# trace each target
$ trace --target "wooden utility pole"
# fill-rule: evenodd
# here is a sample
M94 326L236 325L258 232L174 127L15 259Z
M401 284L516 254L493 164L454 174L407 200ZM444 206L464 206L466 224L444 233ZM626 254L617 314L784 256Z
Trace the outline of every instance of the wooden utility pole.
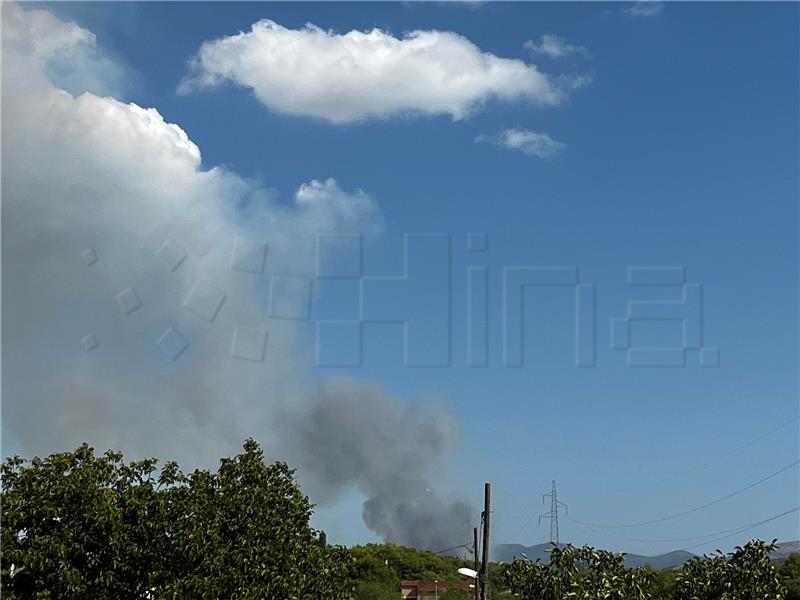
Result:
M478 538L478 528L474 526L473 531L473 545L474 565L474 569L477 574L479 567L479 561ZM474 596L475 600L479 600L479 581L476 579L474 583Z
M483 518L483 547L482 564L480 580L480 590L481 588L480 600L488 600L489 562L490 535L491 495L491 484L487 482L485 486L484 511Z

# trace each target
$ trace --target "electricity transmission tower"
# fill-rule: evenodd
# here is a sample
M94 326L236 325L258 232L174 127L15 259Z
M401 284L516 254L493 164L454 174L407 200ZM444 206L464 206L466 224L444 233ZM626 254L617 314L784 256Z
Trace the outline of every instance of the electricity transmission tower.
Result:
M550 543L557 546L559 543L558 512L559 507L563 508L566 514L568 509L567 505L559 501L557 497L556 483L553 479L552 484L551 493L543 495L543 504L545 498L550 498L550 511L539 516L539 521L540 525L543 518L550 518Z

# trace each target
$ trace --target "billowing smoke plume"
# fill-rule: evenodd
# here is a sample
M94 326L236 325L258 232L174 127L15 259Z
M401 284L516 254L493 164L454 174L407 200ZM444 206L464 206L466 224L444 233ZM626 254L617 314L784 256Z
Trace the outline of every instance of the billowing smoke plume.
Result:
M430 464L437 463L457 441L458 426L452 415L404 403L390 396L378 385L346 379L330 380L319 388L315 400L292 423L288 448L304 474L308 475L313 496L325 501L334 497L353 481L369 498L364 505L363 516L370 529L393 541L403 544L440 550L464 542L465 526L471 516L469 507L460 501L446 501L436 495L424 477Z
M377 384L352 380L316 381L312 367L313 350L305 321L267 316L270 300L290 306L307 303L316 257L317 232L353 231L374 234L381 230L381 213L371 196L359 190L346 191L332 178L302 184L290 201L281 200L274 191L223 168L202 169L200 150L178 126L166 122L158 112L90 93L72 94L61 88L112 92L120 73L102 56L91 33L43 11L3 4L2 320L4 453L42 454L74 447L85 440L100 448L118 448L130 455L177 459L184 467L212 466L217 458L236 452L246 435L262 440L269 455L297 465L300 479L315 503L333 502L341 492L356 486L368 497L364 507L365 524L388 540L439 549L463 542L468 510L463 503L439 499L428 479L457 440L457 423L447 412L423 410L392 397Z

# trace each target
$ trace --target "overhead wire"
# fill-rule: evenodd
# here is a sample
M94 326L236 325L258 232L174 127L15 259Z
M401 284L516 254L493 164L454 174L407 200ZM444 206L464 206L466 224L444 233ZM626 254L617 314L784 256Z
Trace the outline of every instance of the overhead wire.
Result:
M701 535L679 538L657 539L653 539L631 538L617 535L580 523L568 517L566 519L590 530L605 536L620 540L641 543L670 543L692 541L704 539L707 540L696 545L704 545L708 543L712 543L716 540L709 540L706 538L714 538L717 536L730 534L735 535L797 511L800 509L800 505L790 510L757 522L744 525L724 530Z
M734 536L745 531L747 531L756 527L778 519L794 512L800 511L800 505L783 513L764 520L732 533L715 539L706 541L695 545L684 548L686 550L694 549L700 546L711 544Z
M677 513L654 519L634 523L618 524L598 524L582 521L578 519L569 519L579 524L602 529L629 528L659 523L681 517L704 509L729 499L735 496L751 489L761 484L794 467L800 463L800 458L792 463L762 478L757 481L721 497L696 507Z
M768 519L740 528L734 528L706 535L660 540L629 538L598 531L602 529L629 528L659 523L690 514L724 501L755 487L799 464L798 460L751 484L715 500L682 512L651 520L634 523L610 525L589 523L565 516L567 520L610 537L627 541L650 543L660 543L690 541L707 538L719 534L731 534L719 539L724 539L746 530L787 515L798 510L797 508ZM683 471L669 475L659 479L633 486L625 489L634 489L654 485L675 479L703 469L738 453L752 446L794 423L800 419L800 415L796 415L764 433L729 451ZM522 540L533 540L533 537L541 527L541 520L529 534L524 532L537 515L534 511L517 531L517 535L522 532ZM697 545L702 545L716 541L712 540Z
M535 511L530 514L530 515L523 524L523 525L517 528L514 536L518 539L525 540L531 538L541 526L541 520L537 525L529 534L524 533L534 520L540 515Z
M634 485L628 488L624 488L619 491L627 491L658 484L680 478L687 475L703 469L709 466L732 456L752 446L792 424L800 419L800 414L795 416L770 430L751 440L725 453L682 471L654 480Z

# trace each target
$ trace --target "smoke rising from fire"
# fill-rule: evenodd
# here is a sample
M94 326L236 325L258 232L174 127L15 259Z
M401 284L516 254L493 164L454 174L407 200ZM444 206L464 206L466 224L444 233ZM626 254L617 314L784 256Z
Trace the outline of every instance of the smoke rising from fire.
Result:
M4 4L2 149L3 419L4 453L43 454L76 446L86 440L99 449L117 448L129 455L176 459L185 467L212 466L218 458L236 452L245 436L261 440L269 456L292 463L314 503L332 503L343 491L356 486L367 498L363 510L366 525L386 540L436 549L461 543L470 509L462 502L440 499L429 479L458 441L457 420L448 412L411 405L390 395L377 383L346 379L319 381L313 368L313 347L304 321L268 317L266 307L271 275L311 282L316 257L315 237L318 232L380 232L382 215L372 196L360 190L346 190L331 178L303 183L288 202L259 182L245 180L227 168L203 168L199 149L179 126L166 122L158 111L87 92L74 95L53 82L69 81L70 90L114 91L120 74L98 48L93 34L46 11ZM230 267L237 248L252 242L267 244L265 269L259 273ZM243 361L235 352L236 332L241 328L266 334L266 353ZM175 361L156 344L171 330L187 345ZM176 267L157 252L168 240L186 255ZM303 303L311 285L285 289L285 301ZM133 308L118 297L132 289L139 304ZM98 347L83 350L80 340L90 334ZM67 52L72 60L55 60Z

